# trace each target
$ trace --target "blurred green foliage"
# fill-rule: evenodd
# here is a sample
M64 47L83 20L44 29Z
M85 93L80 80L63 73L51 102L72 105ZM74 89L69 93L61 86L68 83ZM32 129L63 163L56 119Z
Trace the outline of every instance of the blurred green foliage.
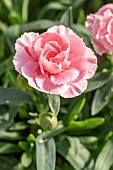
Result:
M46 95L28 87L23 89L18 81L17 74L12 63L12 60L15 52L14 45L16 40L23 32L32 31L41 33L51 26L58 24L63 24L73 29L73 31L83 38L86 45L93 49L90 38L90 34L84 27L86 15L95 12L103 5L113 1L107 0L60 0L56 1L44 0L1 0L0 3L0 169L3 170L69 170L113 170L113 75L112 71L113 65L108 54L98 61L99 66L96 74L89 82L88 88L85 93L78 97L71 99L60 98L61 103L57 97L53 98L46 96ZM57 115L59 103L60 105L60 110L58 116L58 127L50 131L43 131L39 123L39 114L54 111ZM53 100L58 105L53 108Z

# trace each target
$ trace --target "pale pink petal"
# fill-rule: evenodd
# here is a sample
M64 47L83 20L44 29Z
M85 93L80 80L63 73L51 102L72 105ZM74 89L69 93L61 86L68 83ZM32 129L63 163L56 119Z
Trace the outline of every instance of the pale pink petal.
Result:
M109 22L107 27L107 31L109 34L113 34L113 17Z
M111 38L107 35L106 36L103 36L100 39L103 45L105 47L107 52L110 52L113 51L113 45L111 44L111 42L110 42L112 40L112 37ZM108 40L110 40L108 41ZM109 38L110 38L110 39Z
M14 57L13 62L15 66L15 70L19 72L21 75L21 68L22 66L30 61L34 61L34 60L24 49L23 47L22 49L18 49Z
M98 10L97 14L102 15L103 15L106 10L109 9L113 14L113 4L111 3L109 3L103 6Z
M113 49L113 34L109 34L105 35L106 38L109 43L112 47L112 51Z
M77 69L73 68L67 68L69 69L65 70L58 74L53 75L49 76L51 77L51 82L53 82L53 83L58 85L65 84L71 81L74 81L79 75L79 71Z
M38 38L39 34L38 33L30 32L29 33L25 32L21 37L20 39L19 37L16 41L15 48L17 50L21 48L28 47L33 47L33 46L35 42Z
M64 60L61 64L62 68L63 69L67 69L71 64L71 62L65 59Z
M87 16L86 19L85 25L87 29L91 32L92 32L93 28L94 20L94 16L95 15L91 14Z
M108 52L108 50L103 46L104 45L100 43L94 38L92 38L92 43L97 53L101 55L104 53Z
M47 52L44 56L44 58L48 60L49 61L53 62L53 60L57 54L58 53L54 50L51 50L47 51ZM54 63L56 63L55 61Z
M65 60L66 61L67 61L68 53L67 56L64 52L60 52L62 53L59 53L55 56L51 58L51 62L52 60L53 62L58 64L61 63L61 66ZM68 63L67 62L67 64L68 64Z
M41 33L40 37L44 38L46 42L54 41L58 43L58 45L60 45L62 51L66 51L69 52L70 48L68 39L67 38L62 36L58 34L53 32L49 33L50 32L46 32L42 34Z
M27 53L36 61L38 61L41 53L42 49L39 51L38 49L38 52L34 51L35 50L31 47L26 47L24 48Z
M78 36L75 34L69 34L68 37L70 44L70 53L75 53L71 56L70 57L74 56L72 57L77 56L83 56L85 54L86 50L85 43L84 45L83 39L82 39Z
M53 32L61 35L66 36L70 34L73 34L73 31L69 28L64 27L66 26L61 25L59 26L54 26L48 29L47 32Z
M53 83L51 81L50 77L46 75L41 75L43 76L37 76L36 79L37 86L40 87L41 91L42 91L46 93L55 94L59 94L59 96L61 92L62 93L63 91L63 93L68 90L69 86L68 88L67 84L60 85L56 85Z
M85 80L81 79L80 81L76 82L72 82L68 83L69 88L66 92L61 94L62 97L66 98L70 98L75 97L81 95L81 93L83 93L87 88L87 80Z
M85 79L89 79L94 75L97 68L97 58L94 54L92 50L89 48L87 48L86 53L87 62L86 63L86 72L84 78Z
M78 81L83 78L86 73L86 71L87 67L86 69L87 63L86 56L85 55L81 57L80 56L78 57L74 56L76 57L73 57L73 59L69 61L71 62L70 67L74 67L75 69L79 70L79 75L77 79L77 81Z
M62 68L61 69L61 64L54 63L50 61L49 61L45 58L44 57L40 57L39 64L40 64L40 68L43 75L45 71L49 73L50 74L56 74L60 72L61 72Z
M22 69L22 75L28 80L28 84L32 87L40 91L41 91L43 90L39 88L41 87L37 86L35 79L36 77L41 75L40 69L38 63L34 62L30 62L28 63L23 66L22 65L21 71Z
M22 67L22 75L27 79L30 86L38 90L46 93L55 94L59 94L61 92L65 92L68 88L69 87L65 84L66 85L59 85L61 86L55 85L51 82L50 77L46 74L42 75L40 71L40 67L39 67L38 63L34 62L30 62L26 64Z
M47 43L53 47L53 48L57 50L57 52L61 53L59 52L61 52L61 48L59 44L58 43L54 41L51 41Z

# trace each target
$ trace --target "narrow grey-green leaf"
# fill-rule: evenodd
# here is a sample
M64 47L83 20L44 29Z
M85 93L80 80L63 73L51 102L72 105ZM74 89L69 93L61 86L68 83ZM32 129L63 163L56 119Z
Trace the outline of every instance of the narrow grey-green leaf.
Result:
M85 2L87 0L76 0L77 1L74 1L73 5L76 9L77 8Z
M22 9L22 18L23 22L27 22L28 16L28 12L29 0L23 0Z
M53 170L55 169L56 153L56 149L55 142L53 138L50 139L46 140L48 141L45 141L41 139L38 140L37 138L36 145L36 158L37 170Z
M52 94L51 96L51 94L47 94L48 98L48 100L49 106L53 114L57 115L59 113L60 105L60 99L59 95Z
M72 131L76 131L74 132L78 131L90 129L96 128L97 127L104 123L105 119L104 121L104 118L99 117L101 118L98 117L96 118L90 118L86 120L82 121L72 121L70 122L68 128L67 126L67 130Z
M23 166L27 168L28 167L31 165L32 161L32 150L31 149L33 148L30 148L22 154L21 158L21 162Z
M16 140L21 140L26 137L24 137L24 136L17 132L10 132L4 131L0 131L0 139L5 140L13 141L15 140L18 141Z
M10 125L10 129L9 127L10 131L20 131L25 129L28 128L28 124L26 124L26 123L22 121L19 121L15 123L11 126Z
M13 103L17 105L19 105L21 103L26 102L30 102L31 98L30 93L21 91L21 90L14 88L6 88L0 87L0 102L1 106L3 104Z
M82 136L78 137L81 143L85 145L87 148L92 149L97 149L98 147L98 138L94 136Z
M91 114L94 115L95 115L101 111L109 102L113 94L112 90L113 92L113 77L111 78L110 78L108 82L106 84L96 91L94 96L93 99L91 110Z
M78 115L82 110L85 104L86 99L84 98L78 97L80 98L75 98L71 103L68 110L68 114L66 118L68 120L66 121L74 120L76 115Z
M66 8L66 6L58 2L54 1L53 2L47 3L48 4L44 6L41 10L39 14L38 18L43 18L43 17L46 13L47 12L51 10L65 10Z
M110 168L113 164L113 137L109 140L108 140L100 152L96 160L96 161L95 165L94 170L109 170Z
M0 76L6 72L6 68L9 69L11 69L13 67L12 60L12 56L6 59L1 62L0 63L0 68L1 72L0 70Z
M9 120L14 119L17 114L18 106L19 105L15 105L11 104L9 111Z
M72 28L73 22L72 11L72 7L69 7L69 8L63 15L60 20L60 24L62 24L70 28Z
M73 167L74 169L79 170L84 168L87 162L88 163L89 161L89 164L91 160L92 162L90 152L84 147L85 146L81 144L78 138L74 137L70 137L68 136L66 137L65 137L59 141L57 143L57 152L63 156Z
M20 28L20 33L24 33L26 31L32 31L30 30L34 31L48 29L48 28L53 26L57 24L56 22L48 19L41 19L37 21L32 21L21 25Z
M9 154L13 153L20 152L20 147L19 149L18 145L12 143L6 142L0 142L0 154L7 154L11 153Z
M14 170L14 168L18 163L18 159L16 157L9 155L11 156L5 156L7 155L4 156L0 155L0 169L3 170Z
M7 43L10 48L11 51L14 52L14 45L16 41L17 37L18 39L20 29L20 25L11 25L13 26L9 26L7 30L6 30L4 34L5 38L5 39Z
M109 79L111 74L109 73L111 72L99 72L101 73L96 73L93 78L89 80L88 85L88 87L86 91L84 92L88 92L96 89L101 87L102 86L106 83L107 83L107 82Z
M43 138L51 138L55 136L57 136L66 131L66 127L64 126L62 121L59 121L58 124L58 126L54 129L50 131L44 131L40 136L41 140Z

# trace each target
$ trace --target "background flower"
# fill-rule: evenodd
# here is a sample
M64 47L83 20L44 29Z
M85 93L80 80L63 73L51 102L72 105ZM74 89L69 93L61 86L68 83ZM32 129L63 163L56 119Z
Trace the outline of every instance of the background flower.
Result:
M77 96L81 94L87 87L87 79L91 78L94 74L97 67L97 60L93 53L90 49L86 47L82 39L75 34L71 29L67 28L62 25L58 26L55 26L49 29L45 32L41 34L31 32L22 34L21 38L17 39L15 46L16 52L13 62L17 71L25 77L28 81L29 85L40 91L47 93L54 94L58 94L63 97L68 98Z
M86 21L86 28L91 32L92 36L92 42L95 49L98 54L102 55L103 53L110 52L112 51L113 53L113 4L108 4L106 5L105 5L98 10L95 14L91 14L87 16Z

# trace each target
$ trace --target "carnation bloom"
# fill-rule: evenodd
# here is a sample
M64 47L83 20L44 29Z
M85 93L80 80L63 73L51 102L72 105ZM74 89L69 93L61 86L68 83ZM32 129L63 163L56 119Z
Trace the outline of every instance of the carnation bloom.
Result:
M86 28L91 32L92 36L92 43L97 53L101 55L104 53L109 52L113 52L113 4L108 4L106 5L105 5L98 10L95 14L91 14L87 16L86 21Z
M87 87L87 79L91 78L94 74L96 70L97 66L97 59L91 49L87 48L84 43L82 39L78 36L70 29L62 25L52 27L45 32L41 34L31 32L25 33L19 38L17 40L15 45L16 53L14 57L13 62L15 66L16 71L23 75L28 81L29 85L38 90L42 92L53 94L57 94L65 98L69 98L77 96L81 94Z

